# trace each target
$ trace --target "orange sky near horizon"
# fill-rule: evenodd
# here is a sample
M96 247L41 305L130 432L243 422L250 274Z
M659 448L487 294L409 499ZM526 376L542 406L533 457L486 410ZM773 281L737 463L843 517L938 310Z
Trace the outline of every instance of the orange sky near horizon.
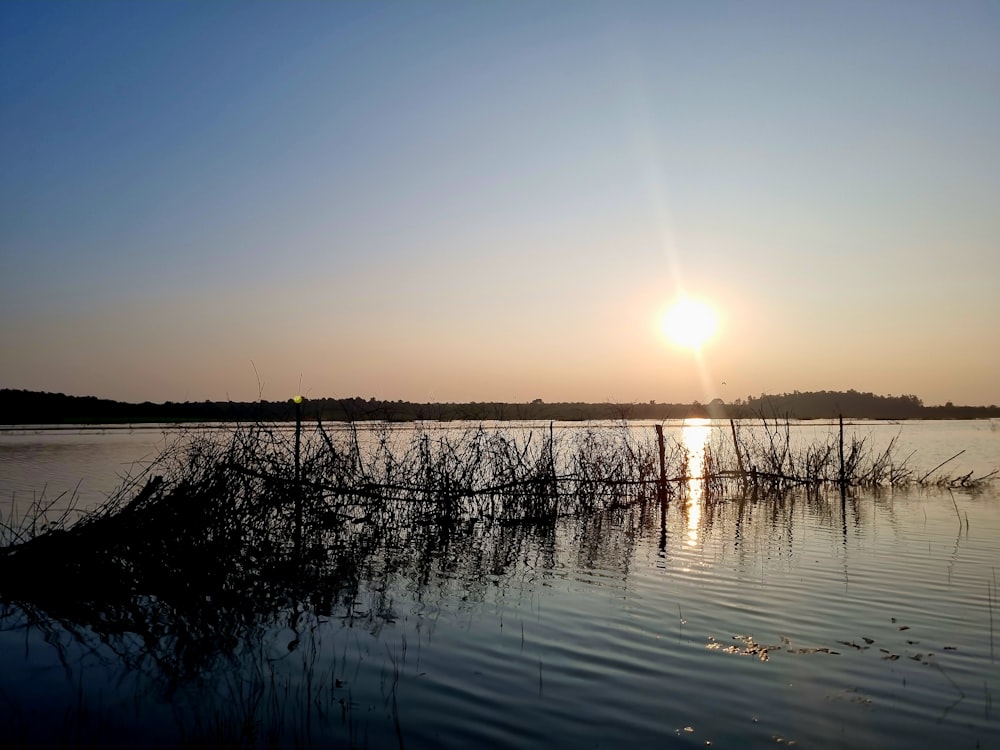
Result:
M439 401L689 402L782 392L850 389L975 405L1000 403L1000 15L990 3L704 3L584 2L569 5L396 3L174 4L1 4L0 29L0 386L134 401L279 400L295 395ZM664 309L682 293L706 300L719 315L718 331L699 353L671 344L660 329Z

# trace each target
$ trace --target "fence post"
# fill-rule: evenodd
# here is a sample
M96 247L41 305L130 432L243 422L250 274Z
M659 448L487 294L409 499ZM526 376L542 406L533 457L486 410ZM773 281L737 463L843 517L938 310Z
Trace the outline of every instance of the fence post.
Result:
M549 432L549 441L548 452L550 477L549 482L549 490L556 503L556 508L558 508L558 500L559 494L558 479L556 469L554 451L554 421L550 419Z
M555 481L556 475L556 471L554 453L554 421L550 420L549 431L549 456L550 470L553 481Z
M743 462L734 421L731 417L729 420L732 433L734 448L736 455L740 479L741 489L743 495L747 495L747 481L745 469Z
M295 432L294 455L295 481L294 489L295 505L295 549L297 555L301 550L303 514L302 501L301 472L300 454L301 440L302 396L297 394L293 399L295 406Z
M431 456L431 452L429 446L429 435L423 434L421 438L421 461L423 465L425 490L429 497L433 489L432 465Z
M842 499L846 497L844 454L844 434L843 415L839 414L839 485Z
M659 465L659 477L658 488L661 499L665 502L666 496L666 476L665 451L663 429L662 423L655 426L657 438Z

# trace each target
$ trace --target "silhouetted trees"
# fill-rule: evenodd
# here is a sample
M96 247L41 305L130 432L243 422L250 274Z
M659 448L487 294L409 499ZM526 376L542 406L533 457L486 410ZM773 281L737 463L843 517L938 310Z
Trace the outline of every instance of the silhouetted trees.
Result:
M730 407L731 415L743 417L758 416L789 416L801 419L832 418L840 415L851 418L886 419L909 419L926 418L930 416L921 399L914 395L882 396L867 392L852 390L845 391L794 392L775 395L762 394L757 398L749 397L738 408ZM943 413L939 416L947 418L958 418L957 414ZM990 416L983 413L963 416ZM963 407L978 410L984 407Z
M373 397L330 398L308 399L303 406L303 417L328 421L380 421L403 422L421 420L453 421L530 420L584 421L589 420L712 418L765 418L829 419L838 417L899 420L912 419L964 419L1000 417L1000 406L925 405L916 395L886 396L852 390L783 393L738 399L728 404L717 398L708 403L623 403L545 402L538 398L528 403L480 402L456 403L424 403L379 400ZM296 415L293 401L127 403L110 400L24 390L2 389L0 393L0 424L102 424L156 422L222 422L293 421Z

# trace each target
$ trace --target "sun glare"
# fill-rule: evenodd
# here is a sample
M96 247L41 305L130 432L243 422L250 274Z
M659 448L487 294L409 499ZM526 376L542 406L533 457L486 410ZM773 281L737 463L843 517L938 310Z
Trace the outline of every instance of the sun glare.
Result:
M718 326L718 318L714 310L707 304L699 300L683 296L665 312L661 324L662 331L668 340L678 346L696 351L701 349L716 333Z

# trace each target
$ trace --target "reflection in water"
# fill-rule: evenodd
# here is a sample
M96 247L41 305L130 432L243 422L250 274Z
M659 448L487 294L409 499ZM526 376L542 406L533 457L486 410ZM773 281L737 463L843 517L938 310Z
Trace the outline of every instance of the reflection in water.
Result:
M776 730L808 746L907 748L922 744L970 747L995 729L992 626L980 590L986 584L995 603L1000 504L960 493L957 498L865 492L843 504L838 493L809 490L727 498L704 478L718 470L722 443L707 420L687 420L674 435L671 464L685 456L678 502L662 502L658 492L606 492L626 461L655 477L655 453L614 453L600 431L583 432L587 452L552 451L543 440L534 454L504 436L477 430L440 456L498 456L533 478L520 493L417 491L408 496L337 491L319 483L288 493L289 460L266 463L272 475L243 470L175 484L169 495L143 489L119 516L0 555L0 744L28 747L79 744L132 747L152 735L169 745L430 747L470 745L536 747L591 744L658 746L677 742L673 727L685 726L737 745L773 745ZM304 474L337 478L359 466L399 471L408 459L438 486L461 487L461 466L418 448L389 463L388 438L374 455L339 450L333 433L327 452L302 451ZM581 455L577 485L549 489L552 461ZM906 706L866 698L898 691L901 677L910 686ZM308 518L301 546L293 542L296 500ZM754 670L724 654L764 656ZM587 722L554 706L589 706ZM523 701L525 686L543 688L545 700ZM202 472L206 446L189 463ZM826 695L821 718L811 708ZM587 512L566 513L571 500ZM221 455L231 467L236 448Z
M705 449L712 428L710 420L698 418L685 419L681 433L683 446L687 453L688 459L687 479L684 486L686 498L685 511L687 522L686 543L690 546L696 546L698 539L698 532L701 516L701 503L703 498L705 481L703 476L704 472Z

